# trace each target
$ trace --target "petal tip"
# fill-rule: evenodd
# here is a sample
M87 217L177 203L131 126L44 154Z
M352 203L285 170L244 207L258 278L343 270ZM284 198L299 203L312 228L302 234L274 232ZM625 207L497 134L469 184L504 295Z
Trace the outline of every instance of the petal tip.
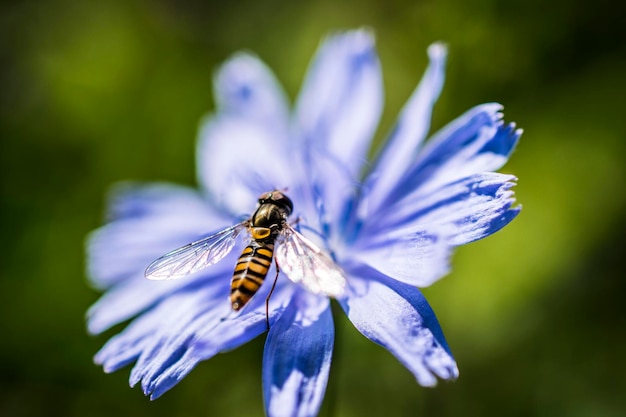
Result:
M150 395L149 396L150 401L153 401L161 397L167 390L168 389L160 389L157 385L156 387L152 387L146 395L146 396Z
M97 365L103 365L104 361L102 350L101 350L93 356L92 361ZM106 370L105 371L106 373Z
M489 102L491 103L486 103L482 105L483 109L488 112L494 113L494 115L500 114L501 116L504 109L503 105L497 102Z
M103 326L93 319L92 318L88 318L87 325L87 331L90 336L96 336L100 334L105 330L106 330Z
M447 44L441 41L437 41L428 46L427 53L431 60L440 60L446 58L448 49Z
M114 372L118 369L117 368L109 364L105 363L104 364L100 363L102 365L104 373L109 374Z
M375 36L373 30L366 27L364 27L359 29L348 31L335 32L327 37L322 41L322 45L336 45L347 49L358 55L365 52L373 51L375 43Z
M136 386L141 380L142 377L136 369L136 367L131 370L131 373L129 379L129 386L132 388Z

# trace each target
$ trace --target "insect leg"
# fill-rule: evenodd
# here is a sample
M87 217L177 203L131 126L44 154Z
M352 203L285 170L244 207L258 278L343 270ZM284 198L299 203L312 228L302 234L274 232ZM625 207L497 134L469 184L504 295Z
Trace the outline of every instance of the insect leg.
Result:
M273 283L270 291L266 299L266 320L267 330L268 332L270 328L269 319L269 301L272 294L275 288L280 270L277 260L275 258L276 272L275 279Z

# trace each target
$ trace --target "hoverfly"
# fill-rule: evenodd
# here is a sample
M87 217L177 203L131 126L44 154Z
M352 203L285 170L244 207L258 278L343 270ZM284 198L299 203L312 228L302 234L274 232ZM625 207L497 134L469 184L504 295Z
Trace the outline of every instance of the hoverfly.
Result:
M222 260L234 247L236 239L244 229L249 233L250 241L242 252L234 269L231 281L230 301L232 310L238 311L244 307L256 293L262 285L274 258L277 268L277 278L279 270L284 272L291 281L299 283L312 293L338 297L343 294L345 283L344 274L334 261L312 242L296 230L287 220L293 209L293 202L282 192L276 190L261 195L258 200L258 207L250 218L220 231L167 253L154 261L145 269L145 277L152 280L161 280L176 279L201 270ZM266 316L269 324L268 305L271 290L266 301Z

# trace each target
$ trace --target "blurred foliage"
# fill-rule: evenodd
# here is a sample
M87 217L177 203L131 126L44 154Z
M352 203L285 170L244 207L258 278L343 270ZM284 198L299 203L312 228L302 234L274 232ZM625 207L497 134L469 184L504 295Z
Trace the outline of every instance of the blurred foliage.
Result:
M626 416L625 312L622 300L626 285L622 277L626 170L625 158L626 34L623 6L607 0L542 2L535 0L314 1L286 2L276 0L225 2L146 0L81 2L74 0L8 1L0 5L0 221L1 231L0 290L0 416L181 416L262 415L260 368L263 338L200 365L185 381L154 403L127 387L128 370L106 375L90 360L108 336L88 337L84 329L84 312L98 296L84 280L83 244L86 233L102 224L105 191L112 182L125 179L160 180L194 184L194 139L199 119L212 108L212 72L237 49L252 49L272 67L293 100L316 45L329 31L366 26L375 30L385 78L386 106L378 138L382 139L426 66L426 45L440 39L451 47L447 83L433 119L437 129L476 103L494 101L504 103L507 120L515 120L526 132L510 163L502 170L519 176L517 195L524 208L519 218L497 235L457 250L452 274L425 291L442 324L461 371L460 380L431 389L418 387L411 375L385 350L363 339L344 318L338 316L336 352L322 415L345 416L381 415L406 416Z

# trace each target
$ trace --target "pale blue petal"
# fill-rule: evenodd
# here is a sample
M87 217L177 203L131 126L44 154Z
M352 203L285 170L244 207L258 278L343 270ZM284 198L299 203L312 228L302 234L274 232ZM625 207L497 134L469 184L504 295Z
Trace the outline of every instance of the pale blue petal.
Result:
M369 31L359 30L330 37L323 42L311 65L297 103L296 118L300 133L305 141L320 149L324 149L349 166L349 171L356 174L363 163L382 109L382 80L380 66L374 45L374 38Z
M372 35L369 31L360 30L329 37L320 47L311 65L296 106L296 131L304 143L304 153L308 156L309 176L320 192L330 219L337 219L344 208L345 202L354 189L365 161L369 147L381 113L383 96L381 71Z
M414 193L390 206L387 215L374 218L362 228L361 239L366 242L382 242L406 236L407 231L423 229L430 231L445 229L448 243L452 245L460 245L480 239L494 233L510 222L520 212L520 207L513 207L515 200L511 187L515 185L516 178L510 175L488 172L473 175L445 185L432 192Z
M354 249L353 259L357 259L398 280L414 286L425 287L446 275L449 271L449 260L453 247L449 244L450 236L454 231L447 225L430 225L426 227L394 231L387 233L381 233L368 239L363 239Z
M158 306L145 312L135 319L120 333L111 338L107 342L94 357L94 362L99 365L102 365L105 372L110 373L134 362L150 342L158 327L170 314L169 310Z
M153 378L149 383L141 385L145 395L149 395L151 400L155 400L177 384L188 375L203 358L198 355L193 346L182 351L180 355L176 355L164 370ZM257 336L257 334L250 334L247 341L251 340Z
M217 264L181 279L165 281L152 281L145 278L144 273L146 267L161 255L198 239L197 229L208 225L192 216L185 217L185 211L181 210L177 213L158 211L158 215L133 218L118 220L94 232L89 241L89 268L98 277L115 277L119 282L107 291L89 310L87 314L88 330L95 335L118 323L128 320L165 297L182 288L195 286L215 279L228 281L234 265L244 243L240 240L229 255Z
M142 386L145 394L150 395L151 399L156 399L183 379L195 366L200 361L209 359L218 353L234 349L246 343L266 331L267 327L266 320L265 301L270 285L266 285L239 314L232 312L228 303L214 304L212 308L205 313L191 324L179 331L183 333L184 340L178 334L169 332L167 341L157 346L159 353L153 356L148 355L149 360L155 362L145 367L149 371L142 375ZM291 295L293 288L282 286L276 289L272 296L269 314L270 323L274 323L281 314ZM132 374L131 383L138 383L138 375ZM162 358L166 358L164 365L158 366Z
M331 240L343 239L343 231L347 224L350 213L350 203L355 196L355 192L359 186L358 182L350 178L350 174L346 172L345 166L338 160L323 152L306 154L315 162L310 162L316 167L311 169L309 179L310 183L309 190L310 196L306 208L313 207L305 212L310 215L306 218L308 224L327 238Z
M317 415L326 389L333 349L334 327L328 298L315 296L302 291L298 291L278 321L271 327L266 341L263 359L263 386L266 414L270 417L304 417Z
M220 337L216 337L213 331L199 333L196 340L196 349L205 357L209 357L218 352L230 350L244 343L250 328L260 332L267 330L266 315L266 300L272 285L270 277L274 274L270 271L267 279L258 292L252 299L239 313L231 312L224 322L220 324L219 331ZM280 276L269 303L269 318L270 326L274 325L275 320L280 316L291 298L296 287L292 284L286 282L287 280L284 276Z
M270 190L294 188L302 176L301 165L293 154L292 144L288 144L285 131L273 131L265 126L245 117L233 117L225 115L219 115L205 119L201 130L197 156L200 182L205 186L212 201L219 207L233 216L250 215L256 207L259 195Z
M378 206L386 195L396 184L417 158L417 154L430 128L430 123L433 107L440 94L444 81L447 52L446 47L440 43L435 43L429 47L428 52L430 63L420 83L403 109L386 144L377 158L373 169L366 179L364 186L367 191L367 198L366 203L371 207L359 209L361 211L372 211L374 207Z
M135 218L143 218L163 215L168 216L182 212L186 215L191 215L195 217L214 216L221 219L223 215L207 206L207 200L196 189L167 182L147 183L128 181L124 181L113 185L109 191L107 201L107 220L111 221Z
M425 176L421 189L435 189L443 185L474 174L498 170L507 162L511 153L514 149L523 130L517 129L514 123L506 124L499 119L494 126L484 126L476 132L474 137L462 148L438 161L438 169L431 169L435 166L435 162L440 156L432 155L417 163L423 163L429 167L425 169L421 167L414 170L416 177L422 177L422 173L431 170ZM464 131L465 136L472 131ZM439 139L435 135L434 140Z
M167 184L154 184L142 185L126 183L114 187L111 194L108 216L112 222L91 233L87 240L87 265L88 275L93 285L99 288L106 288L130 278L142 275L145 268L151 261L171 250L194 240L209 230L227 222L223 216L216 214L198 193L189 188Z
M217 108L218 112L249 120L265 126L270 131L275 130L284 133L287 129L289 114L288 102L285 94L272 72L262 61L252 54L248 53L237 53L220 67L215 76L214 86Z
M91 306L87 313L87 322L89 333L98 334L108 329L112 326L130 319L153 305L162 299L167 298L181 289L191 289L203 285L217 285L220 281L229 282L235 262L239 253L235 250L224 260L218 264L210 267L205 270L181 279L165 281L152 281L145 278L142 270L135 276L109 290L95 303Z
M454 181L479 173L497 170L507 161L517 142L521 132L515 129L513 124L506 125L502 123L501 105L492 103L475 107L445 127L432 138L426 145L412 168L407 171L404 177L388 195L385 204L399 201L414 193L425 194Z
M210 285L199 286L171 294L156 304L130 323L121 333L110 339L95 357L95 362L103 365L107 372L113 371L129 363L133 362L142 354L160 343L165 335L177 333L178 327L174 330L172 326L181 326L188 325L193 318L201 315L213 306L221 304L228 306L228 279L217 281Z
M500 111L502 107L498 104L485 104L471 110L451 123L435 135L427 145L413 169L409 171L408 177L412 177L421 184L420 189L433 189L443 185L474 174L497 170L505 164L516 145L521 134L521 130L515 128L515 123L504 124Z
M249 214L254 210L258 196L262 193L279 188L283 189L294 185L299 177L298 164L294 164L294 144L288 140L289 118L287 101L284 93L270 70L257 58L251 54L239 53L224 64L217 73L215 79L216 100L218 108L216 114L206 118L200 129L197 156L199 182L206 188L213 203L234 216Z
M130 376L130 385L133 386L141 381L145 395L152 393L148 388L150 383L168 368L179 360L190 346L197 332L216 326L229 313L229 303L227 302L228 286L224 285L220 291L211 292L198 290L173 294L156 307L170 313L159 322L155 324L155 330L139 356ZM224 300L220 303L216 302L218 298ZM222 295L217 298L216 293Z
M381 345L391 352L397 359L413 373L420 385L427 386L436 386L437 377L444 379L454 379L459 375L456 363L450 352L436 317L423 295L417 288L392 279L369 267L359 266L349 271L353 276L350 282L351 290L346 299L340 300L342 306L351 321L360 332L374 342Z

